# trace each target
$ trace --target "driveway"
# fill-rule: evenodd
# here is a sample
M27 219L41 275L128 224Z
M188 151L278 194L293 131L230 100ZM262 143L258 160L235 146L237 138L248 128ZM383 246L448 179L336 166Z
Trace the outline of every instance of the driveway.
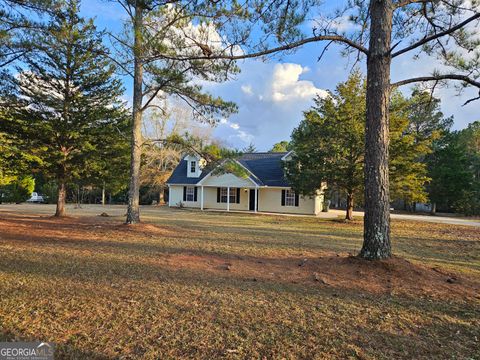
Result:
M451 216L437 215L433 216L429 215L411 214L391 214L391 219L407 220L427 222L447 224L458 225L462 225L480 227L480 220L460 218ZM333 209L328 212L342 216L344 216L345 212L344 210L339 210ZM364 217L364 213L360 211L354 211L354 216Z

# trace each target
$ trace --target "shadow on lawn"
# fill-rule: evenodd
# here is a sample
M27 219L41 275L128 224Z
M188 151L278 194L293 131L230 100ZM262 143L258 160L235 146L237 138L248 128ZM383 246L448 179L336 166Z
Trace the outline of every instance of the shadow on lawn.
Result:
M62 219L26 217L17 214L3 220L0 243L29 245L18 252L14 251L4 252L0 270L6 273L25 273L50 277L61 277L94 282L113 282L119 279L154 281L214 281L218 278L220 284L228 286L234 281L262 282L264 286L303 286L311 289L326 288L337 290L376 294L390 294L401 293L407 296L472 297L480 290L478 282L436 269L419 266L399 258L374 263L331 251L351 248L351 241L345 240L340 244L324 246L320 243L306 243L305 238L299 237L289 241L262 241L255 239L257 228L250 229L251 238L234 239L230 238L211 239L211 231L183 232L177 227L159 227L149 224L126 226L100 218ZM252 245L260 252L262 247L279 248L286 247L298 250L315 250L308 259L289 255L252 256L241 249ZM340 239L333 239L336 244Z
M102 241L86 239L57 239L38 236L24 240L19 240L14 236L2 237L2 242L14 243L19 241L34 244L34 247L23 249L18 253L14 251L4 252L0 268L1 273L17 273L52 278L60 278L97 283L117 283L125 280L161 282L210 283L223 287L242 286L246 283L253 284L276 291L297 292L301 286L305 292L322 290L352 292L360 294L377 294L390 295L401 294L408 297L423 296L442 298L474 298L480 289L479 283L464 279L437 269L432 269L415 265L405 260L397 258L375 263L354 257L329 253L306 259L291 257L276 258L222 253L207 250L189 249L182 247L119 241ZM447 279L453 279L451 284Z

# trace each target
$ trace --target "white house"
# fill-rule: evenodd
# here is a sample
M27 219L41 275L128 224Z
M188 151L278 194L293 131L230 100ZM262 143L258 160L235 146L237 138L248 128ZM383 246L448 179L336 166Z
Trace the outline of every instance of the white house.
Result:
M236 159L232 160L242 167L249 177L240 177L230 173L215 175L210 171L205 171L205 161L198 156L186 155L176 168L167 182L169 189L169 207L183 207L198 208L203 210L210 209L262 212L269 212L299 214L317 214L322 210L323 194L319 189L317 195L310 197L298 196L285 179L283 162L288 160L290 153L247 153Z

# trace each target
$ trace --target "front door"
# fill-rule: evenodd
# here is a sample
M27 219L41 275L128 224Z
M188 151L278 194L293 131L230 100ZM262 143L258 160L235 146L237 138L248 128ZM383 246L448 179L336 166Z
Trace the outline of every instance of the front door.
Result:
M249 209L250 211L254 211L255 209L255 189L250 189L249 200ZM257 200L257 210L258 208L258 198ZM258 195L258 189L257 191L257 197Z

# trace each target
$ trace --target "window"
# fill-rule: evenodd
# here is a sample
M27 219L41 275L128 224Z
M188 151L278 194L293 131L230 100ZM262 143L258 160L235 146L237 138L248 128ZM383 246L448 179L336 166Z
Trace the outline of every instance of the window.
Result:
M227 203L228 189L228 188L223 187L221 188L220 189L220 202L223 203ZM232 203L236 203L237 199L237 193L236 188L230 188L230 192L229 196L230 196L229 202Z
M186 187L186 199L184 200L192 202L195 201L195 188L193 187Z
M236 188L230 188L230 203L236 203L236 195L237 193Z
M287 189L285 192L285 206L295 206L295 191L290 189Z
M227 188L221 188L220 191L220 202L223 203L227 203Z
M195 173L196 171L196 161L191 161L190 168L190 172Z

